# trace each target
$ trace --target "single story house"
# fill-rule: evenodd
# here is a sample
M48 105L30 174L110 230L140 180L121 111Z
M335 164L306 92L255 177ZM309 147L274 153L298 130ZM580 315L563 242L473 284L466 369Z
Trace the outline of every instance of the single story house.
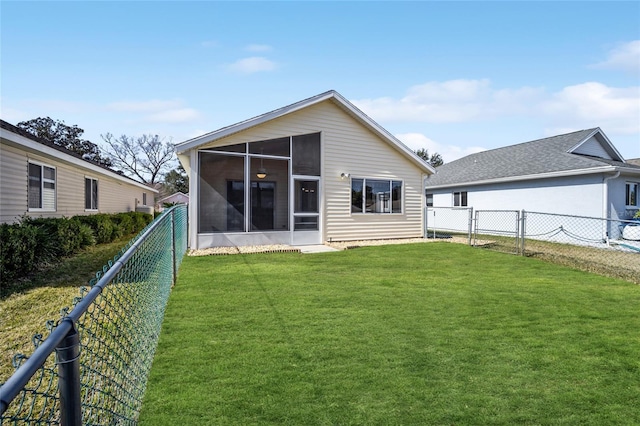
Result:
M190 246L197 249L218 246L264 244L282 244L299 245L320 244L326 241L422 237L424 232L424 178L435 170L387 131L335 91L329 91L273 111L177 144L176 149L180 161L190 177L189 232Z
M164 206L169 204L171 205L178 204L182 204L189 205L189 195L179 191L175 193L165 197L156 201L155 206L155 210L160 212L164 210Z
M0 120L0 223L12 223L18 221L22 216L41 217L67 217L100 213L113 213L140 210L146 212L153 212L154 197L158 191L95 163L83 159L80 155L35 136L5 121Z
M428 206L445 207L472 207L476 210L517 210L625 220L631 219L640 207L638 192L640 185L640 166L626 161L600 128L592 128L481 152L464 157L438 167L436 173L425 179Z

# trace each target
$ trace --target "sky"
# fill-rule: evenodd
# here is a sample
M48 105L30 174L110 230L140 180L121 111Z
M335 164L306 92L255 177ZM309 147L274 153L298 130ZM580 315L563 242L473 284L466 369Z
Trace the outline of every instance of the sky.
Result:
M403 2L160 2L152 1L14 2L1 0L0 5L0 117L11 123L47 116L84 129L83 137L102 146L103 134L137 136L152 133L177 143L330 90L336 90L412 149L424 148L441 154L446 163L472 153L583 129L600 127L624 158L640 158L640 2L591 1Z

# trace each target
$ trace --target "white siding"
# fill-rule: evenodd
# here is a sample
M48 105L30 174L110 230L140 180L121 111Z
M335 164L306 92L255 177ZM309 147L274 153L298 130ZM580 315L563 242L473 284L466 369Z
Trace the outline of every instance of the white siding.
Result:
M368 130L332 101L328 100L221 139L199 148L219 146L318 132L322 134L322 171L323 189L322 206L323 240L328 241L368 239L421 237L423 233L423 218L422 171L394 147ZM404 207L402 214L366 214L352 215L350 211L350 179L340 179L340 173L349 173L354 177L391 179L403 181Z
M593 136L590 138L573 151L573 153L608 159L613 159L607 152L602 145L595 136Z
M14 222L21 216L25 214L36 217L68 217L79 215L102 213L113 213L131 211L135 210L136 202L142 203L143 193L147 193L147 203L153 205L154 191L146 190L134 184L128 184L117 179L100 173L89 168L84 169L55 158L35 153L28 152L17 147L7 145L3 142L0 146L0 222ZM55 167L56 171L56 212L27 212L27 166L29 160ZM98 211L85 211L85 177L90 177L98 180Z
M431 190L427 188L428 193L434 192L434 207L448 207L453 205L452 195L454 191L468 191L468 206L478 210L524 210L536 212L598 217L602 217L603 205L603 177L599 175L580 176L530 181L470 186L466 187L460 186L455 188Z

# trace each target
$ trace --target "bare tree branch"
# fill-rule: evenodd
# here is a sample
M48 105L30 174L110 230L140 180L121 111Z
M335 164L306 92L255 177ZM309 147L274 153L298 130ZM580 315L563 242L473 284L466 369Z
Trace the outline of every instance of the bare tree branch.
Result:
M171 169L172 163L174 159L174 148L170 140L166 141L157 135L146 134L136 138L124 135L116 139L112 134L107 133L101 136L103 140L107 145L106 151L115 167L121 170L124 174L144 183L151 184L158 183L160 178Z

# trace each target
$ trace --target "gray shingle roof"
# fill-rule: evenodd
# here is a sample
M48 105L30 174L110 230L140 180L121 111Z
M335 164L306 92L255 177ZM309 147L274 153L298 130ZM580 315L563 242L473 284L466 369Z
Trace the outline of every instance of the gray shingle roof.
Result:
M576 154L568 152L582 142L599 129L593 128L518 144L473 154L459 159L436 168L436 174L429 176L425 181L427 187L452 185L499 179L505 179L549 173L615 166L636 169L640 172L640 167L619 161L605 159Z

